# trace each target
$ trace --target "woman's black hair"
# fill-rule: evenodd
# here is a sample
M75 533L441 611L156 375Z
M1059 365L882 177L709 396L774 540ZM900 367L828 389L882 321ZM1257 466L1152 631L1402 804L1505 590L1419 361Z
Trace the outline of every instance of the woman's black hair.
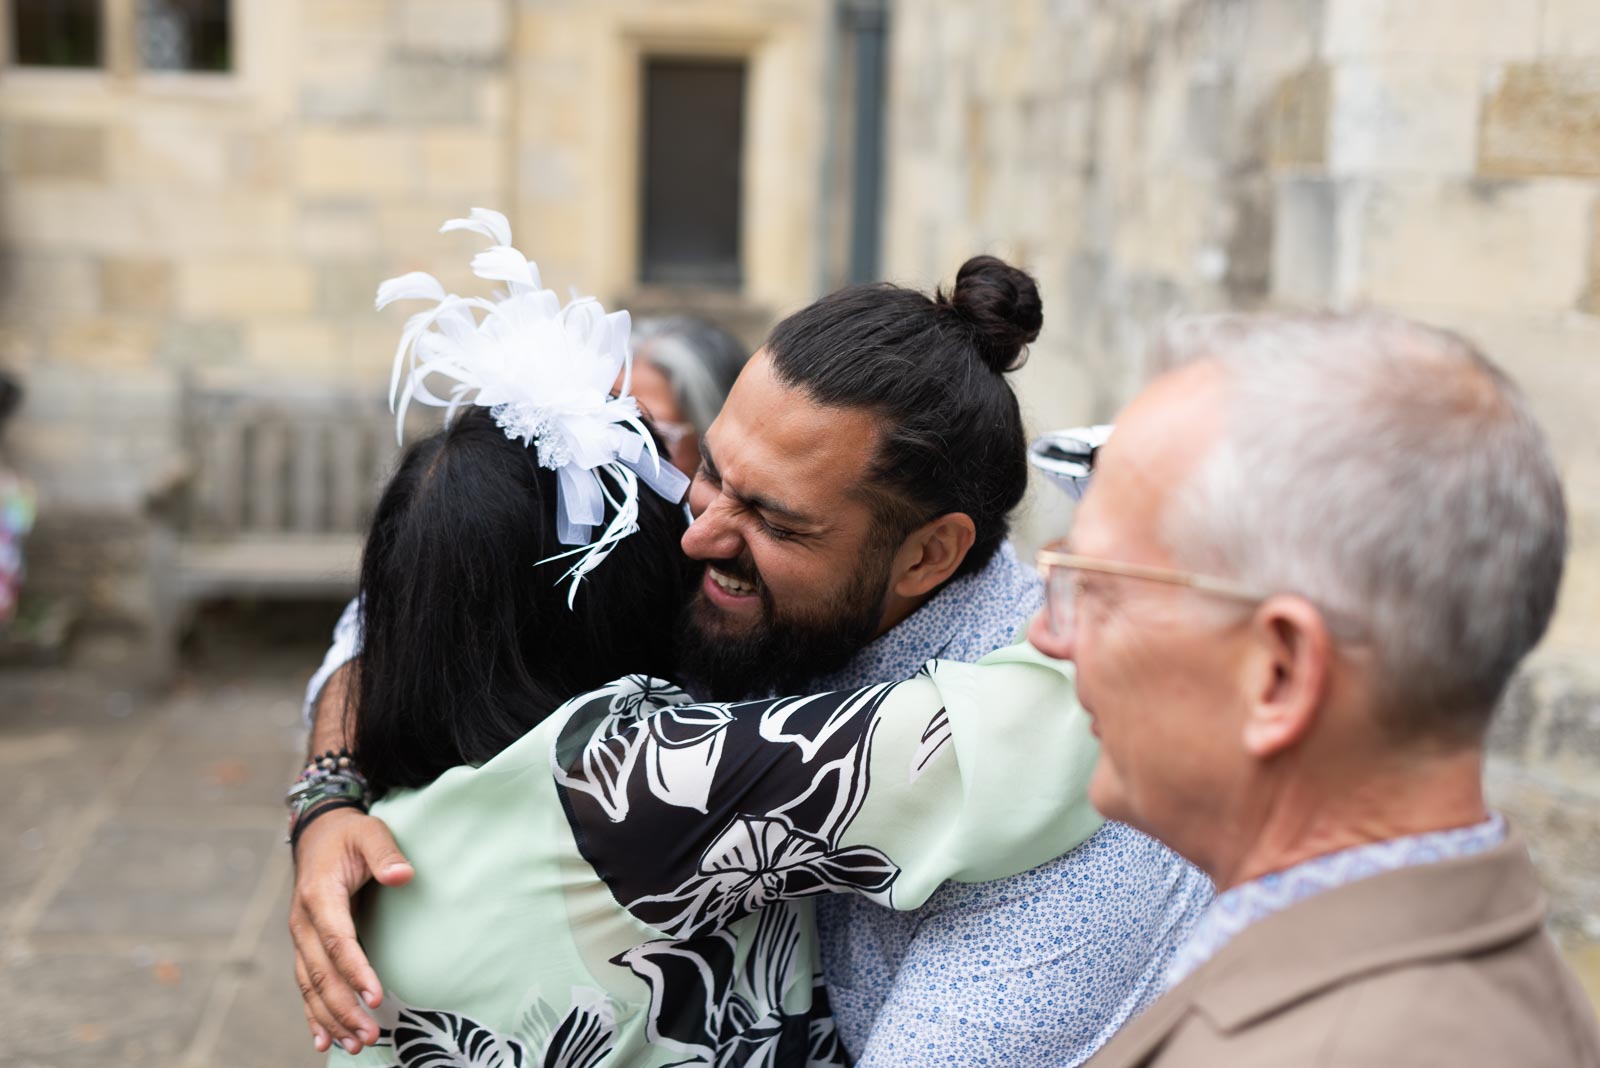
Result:
M1022 366L1025 346L1036 339L1042 325L1042 308L1036 285L1030 275L991 256L976 256L961 266L953 291L933 296L890 284L858 284L841 289L778 323L765 344L777 378L785 384L802 388L819 404L873 410L886 422L865 487L875 508L879 541L894 546L918 526L939 515L964 512L976 525L976 542L952 578L978 571L987 564L1009 532L1009 514L1021 501L1027 485L1026 438L1016 396L1003 375Z
M556 472L540 467L535 450L507 437L484 409L471 408L447 428L408 447L377 506L360 568L362 645L349 732L374 792L426 785L451 766L484 763L531 729L564 701L626 673L672 678L674 672L670 627L693 589L694 578L678 544L687 524L682 507L640 487L638 531L624 539L581 583L572 609L567 606L568 583L560 581L573 559L540 563L570 548L556 538Z

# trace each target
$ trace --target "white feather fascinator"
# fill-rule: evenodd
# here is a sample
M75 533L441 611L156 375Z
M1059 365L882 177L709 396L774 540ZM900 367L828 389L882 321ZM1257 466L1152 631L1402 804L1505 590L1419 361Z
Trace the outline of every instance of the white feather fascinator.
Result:
M561 579L570 580L569 607L581 581L624 538L638 529L640 483L672 502L681 500L690 480L662 459L631 395L630 316L625 310L607 314L594 298L576 298L566 304L542 285L536 265L511 245L512 233L504 214L474 207L469 218L448 220L439 231L469 230L494 242L471 260L474 275L507 286L492 299L448 294L434 275L416 271L381 283L376 296L379 310L398 300L427 300L434 305L408 319L397 349L389 393L399 439L411 401L447 409L447 423L464 403L486 407L507 436L536 449L540 465L558 474L557 531L560 542L577 548L552 558L577 557ZM609 502L615 515L597 537ZM438 393L431 387L435 378L450 384ZM620 373L623 383L615 396L610 392Z

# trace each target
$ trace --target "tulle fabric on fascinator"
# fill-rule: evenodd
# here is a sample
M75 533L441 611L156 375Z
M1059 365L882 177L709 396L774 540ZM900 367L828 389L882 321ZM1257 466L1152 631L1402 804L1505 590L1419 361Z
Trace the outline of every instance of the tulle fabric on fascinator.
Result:
M537 266L514 247L508 219L497 211L473 207L468 218L445 221L439 232L463 230L483 235L494 244L472 257L472 271L478 278L504 283L506 289L490 298L450 295L434 275L416 271L382 282L377 293L377 309L399 300L426 300L434 305L408 319L397 348L389 395L399 440L412 401L446 409L446 423L463 404L486 407L507 436L535 449L540 466L557 472L557 530L560 543L576 547L548 559L575 559L559 581L570 581L567 604L572 605L581 581L625 537L637 530L641 484L671 502L682 500L689 478L661 458L631 393L630 317L626 311L607 313L594 298L575 298L566 304L542 285ZM615 513L608 524L604 518L608 502ZM615 396L611 390L620 373L623 383ZM449 386L435 391L435 378Z

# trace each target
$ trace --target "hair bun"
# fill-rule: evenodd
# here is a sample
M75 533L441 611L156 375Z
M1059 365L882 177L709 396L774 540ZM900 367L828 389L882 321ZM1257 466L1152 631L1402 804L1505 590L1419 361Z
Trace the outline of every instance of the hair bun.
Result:
M971 330L979 358L997 373L1011 372L1022 365L1022 349L1037 338L1042 325L1042 305L1035 281L1029 274L993 256L981 255L967 260L958 272L954 289L947 297L941 292L938 298L940 303L949 307Z

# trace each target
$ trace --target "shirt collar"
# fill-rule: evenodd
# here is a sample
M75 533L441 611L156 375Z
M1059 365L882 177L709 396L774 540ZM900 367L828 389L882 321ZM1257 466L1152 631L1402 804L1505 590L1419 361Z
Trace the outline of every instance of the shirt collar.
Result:
M1189 939L1179 948L1167 970L1165 984L1170 989L1203 965L1247 927L1313 896L1382 873L1484 852L1503 842L1507 834L1504 818L1496 812L1479 824L1368 843L1313 858L1236 886L1217 896L1197 923Z
M861 649L842 669L812 680L815 690L847 689L910 678L931 658L970 662L1015 641L1022 626L1042 603L1042 583L1034 571L1020 563L1010 542L1005 541L984 568L948 583L909 617Z

